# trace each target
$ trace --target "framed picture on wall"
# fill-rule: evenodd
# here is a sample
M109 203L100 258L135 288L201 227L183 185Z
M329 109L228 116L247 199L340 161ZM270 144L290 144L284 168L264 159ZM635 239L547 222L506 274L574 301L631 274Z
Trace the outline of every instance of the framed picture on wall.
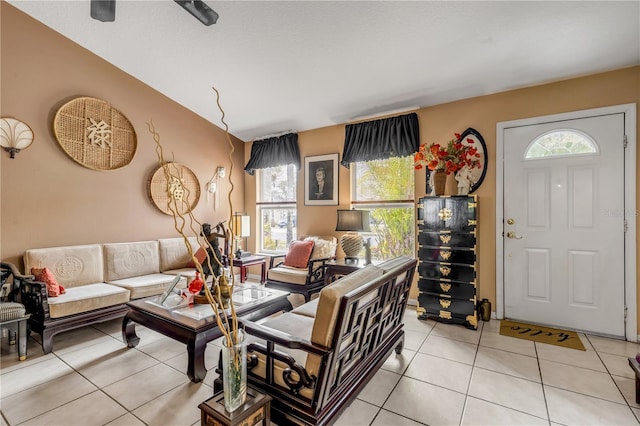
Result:
M338 167L339 153L305 157L304 167L305 191L305 205L338 205Z

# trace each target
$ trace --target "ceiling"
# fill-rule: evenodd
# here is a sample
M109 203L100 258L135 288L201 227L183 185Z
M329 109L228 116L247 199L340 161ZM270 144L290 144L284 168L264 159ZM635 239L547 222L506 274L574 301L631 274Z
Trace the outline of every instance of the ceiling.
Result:
M101 22L90 18L90 0L57 1L7 0L11 4L218 126L222 126L212 86L219 88L226 121L232 134L247 141L288 131L303 131L400 110L427 106L640 64L640 1L586 1L498 1L221 1L205 0L221 16L215 25L205 26L171 0L117 0L115 22Z

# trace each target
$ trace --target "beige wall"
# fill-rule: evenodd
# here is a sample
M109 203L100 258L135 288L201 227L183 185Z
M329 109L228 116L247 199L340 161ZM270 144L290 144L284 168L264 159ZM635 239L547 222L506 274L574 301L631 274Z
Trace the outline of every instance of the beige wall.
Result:
M26 248L105 242L134 241L176 236L172 218L158 211L147 196L147 178L158 166L154 141L145 124L152 120L161 137L167 160L173 152L177 162L187 165L203 184L209 180L219 165L230 169L229 150L224 132L210 123L2 1L0 5L1 23L1 116L17 118L31 126L35 135L34 144L11 160L4 151L0 151L0 259L22 265L21 257ZM52 118L60 104L77 96L90 96L109 102L129 119L137 134L137 150L132 162L124 168L112 171L95 171L84 167L71 160L58 145L52 130ZM233 174L235 189L233 196L234 210L244 210L244 189L242 165L245 144L233 137L236 148L234 161L237 165ZM229 207L215 209L203 192L194 214L201 221L214 224L229 217ZM203 94L211 100L211 107L215 108L215 96L212 92ZM225 196L221 196L221 205L228 206ZM230 185L225 181L222 190L226 192Z
M444 142L450 139L455 131L460 133L470 126L479 131L487 143L488 157L488 167L485 179L476 193L479 197L479 297L490 299L495 310L496 285L495 254L496 123L505 121L627 103L638 103L640 99L640 66L601 74L578 78L439 105L418 110L421 143ZM336 209L350 208L350 175L346 168L340 166L339 185L339 206L304 206L303 173L298 173L298 234L340 235L335 232ZM342 159L345 125L339 125L299 133L301 157L339 152ZM246 176L245 181L245 200L248 211L255 215L255 177ZM416 198L425 194L425 170L416 171ZM457 191L454 178L449 176L447 194L453 194ZM410 297L417 298L415 284ZM245 150L245 160L249 158L250 149Z

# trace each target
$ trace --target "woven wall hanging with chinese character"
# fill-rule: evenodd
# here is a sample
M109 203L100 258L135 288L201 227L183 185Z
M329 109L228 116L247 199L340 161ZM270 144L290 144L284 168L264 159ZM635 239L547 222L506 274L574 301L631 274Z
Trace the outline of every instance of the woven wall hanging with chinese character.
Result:
M194 172L184 165L177 163L167 163L164 167L168 167L167 174L161 166L152 172L148 181L148 195L154 206L167 215L172 215L172 209L176 209L181 214L185 214L194 209L198 203L200 196L200 184Z
M64 104L56 113L54 119L54 133L58 143L65 152L72 159L83 166L95 170L113 170L121 168L129 164L133 159L137 145L136 133L128 119L120 112L108 103L102 100L88 97L78 97Z

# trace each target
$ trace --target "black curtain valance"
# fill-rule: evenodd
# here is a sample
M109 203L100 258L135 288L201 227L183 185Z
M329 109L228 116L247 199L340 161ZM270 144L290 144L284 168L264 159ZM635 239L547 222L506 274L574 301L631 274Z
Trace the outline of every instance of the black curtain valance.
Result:
M417 113L412 113L404 115L366 122L346 125L345 139L341 164L349 169L350 163L355 162L385 159L392 157L402 157L411 155L419 150L419 127Z
M301 166L298 142L298 135L295 133L289 133L277 137L273 137L254 142L252 146L250 159L244 169L249 175L254 175L256 169L263 169L288 164L294 164L299 171Z

